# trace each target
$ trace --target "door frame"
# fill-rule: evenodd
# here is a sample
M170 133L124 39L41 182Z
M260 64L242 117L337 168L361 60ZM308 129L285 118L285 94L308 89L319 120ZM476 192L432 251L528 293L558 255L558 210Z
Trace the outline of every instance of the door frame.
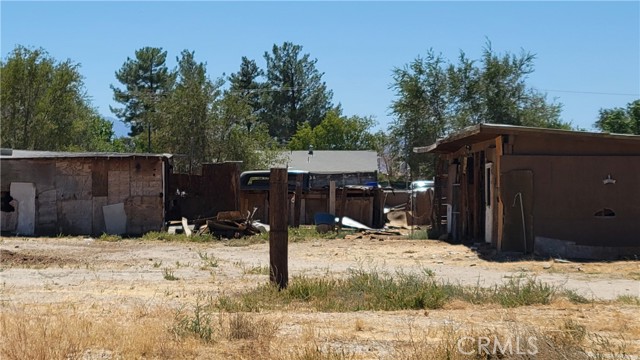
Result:
M484 166L484 183L485 215L485 243L492 243L493 233L493 219L494 196L495 189L494 185L495 181L495 177L493 173L493 162L487 162Z

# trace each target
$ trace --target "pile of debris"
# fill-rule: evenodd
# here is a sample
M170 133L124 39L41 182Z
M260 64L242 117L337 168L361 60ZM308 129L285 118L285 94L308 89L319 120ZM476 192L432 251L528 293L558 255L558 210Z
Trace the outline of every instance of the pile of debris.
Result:
M255 208L253 213L248 213L245 217L238 211L231 211L219 212L215 217L207 218L202 218L190 221L183 217L179 225L175 224L169 226L168 233L178 233L181 224L182 231L188 236L210 234L218 238L224 238L229 239L250 236L269 231L269 226L253 220L253 216L255 213Z

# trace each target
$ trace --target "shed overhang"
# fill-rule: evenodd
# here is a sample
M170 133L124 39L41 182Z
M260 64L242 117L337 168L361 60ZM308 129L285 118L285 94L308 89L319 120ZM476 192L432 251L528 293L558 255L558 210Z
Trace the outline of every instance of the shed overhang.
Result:
M451 134L444 138L438 139L434 144L423 147L414 147L413 151L416 153L430 153L443 154L455 152L464 146L492 139L502 135L523 135L525 134L535 136L557 136L566 137L574 139L582 138L597 139L613 139L637 142L640 146L640 136L636 135L622 134L600 133L554 129L528 127L498 124L478 124L461 130Z

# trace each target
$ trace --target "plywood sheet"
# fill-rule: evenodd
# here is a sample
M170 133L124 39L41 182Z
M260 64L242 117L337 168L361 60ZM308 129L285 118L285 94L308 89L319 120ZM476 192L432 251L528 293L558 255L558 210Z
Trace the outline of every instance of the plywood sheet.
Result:
M121 235L127 233L127 218L124 207L124 203L116 203L118 204L107 205L102 208L104 216L105 230L107 234Z
M18 203L18 219L16 231L18 234L25 235L33 235L35 232L35 200L36 188L33 183L12 182L10 186L10 194Z
M54 189L39 192L37 199L37 204L38 208L37 215L37 228L36 230L38 234L42 234L53 235L57 233L58 229L57 230L58 217L56 201L57 201L57 191Z
M126 158L110 158L108 161L108 171L127 171L128 173L130 166L130 159Z
M108 199L105 195L100 197L94 197L92 205L92 235L98 236L106 232L106 229L104 219L103 206L106 206L108 203Z
M108 162L110 160L103 159L98 160L94 160L92 164L91 172L92 182L92 194L95 198L97 196L99 197L108 195L108 171L109 167Z
M91 164L87 160L81 159L56 160L56 167L55 184L57 191L57 201L76 200L90 200L92 196Z
M159 196L159 194L163 192L162 181L162 161L155 159L136 158L131 160L130 165L130 174L131 196Z
M11 182L16 182L35 183L38 191L42 191L54 188L55 163L50 160L15 159L3 159L0 163L0 186L2 191L9 191Z
M61 201L58 201L58 211L59 217L58 221L61 233L72 235L88 235L92 233L92 200L65 200Z
M130 185L129 170L108 170L108 204L114 204L124 202L130 195Z
M135 234L142 234L149 231L156 231L161 230L163 218L163 213L162 198L155 196L132 196L127 199L124 205L128 219L127 227L128 233Z

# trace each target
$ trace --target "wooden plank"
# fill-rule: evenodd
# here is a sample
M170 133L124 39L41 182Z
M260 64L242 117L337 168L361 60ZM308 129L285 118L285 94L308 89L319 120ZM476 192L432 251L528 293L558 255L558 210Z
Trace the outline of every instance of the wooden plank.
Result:
M296 177L295 199L294 202L294 216L293 227L300 227L300 213L302 196L302 192L303 174L297 174Z
M328 195L326 194L309 193L304 195L305 199L312 200L323 200L328 199ZM321 210L323 211L328 211L327 206L325 201L325 207Z
M498 251L502 251L503 231L503 223L504 205L502 200L501 191L501 160L503 153L503 148L502 135L495 138L496 144L496 149L495 158L496 156L495 173L496 189L495 193L497 196L497 242L496 247Z
M331 182L330 180L329 193L329 207L328 212L335 215L335 203L336 197L335 199L336 193L336 183L333 179Z
M288 218L288 226L294 226L294 216L295 218L294 209L294 201L295 193L287 196L288 215L287 220Z
M129 170L108 170L108 203L111 204L125 202L130 195L130 191Z
M83 159L65 159L56 161L55 176L55 186L57 190L57 201L76 200L91 200L92 196L92 180L91 163Z
M130 160L127 158L110 158L108 164L108 170L111 171L126 171L128 172L130 168Z
M99 236L106 232L103 210L103 206L106 206L108 200L107 196L101 196L97 197L94 197L92 201L92 232L93 236Z
M130 196L159 196L159 194L163 192L162 179L162 161L155 158L151 159L141 158L132 158L129 163L130 185Z
M279 290L287 287L288 283L288 229L287 225L288 193L288 172L286 168L271 168L270 178L269 203L271 209L269 210L270 237L270 281L278 286Z
M372 197L367 197L365 203L366 201L366 205L362 208L363 214L363 218L365 218L368 220L364 223L369 227L373 227L373 216L374 198Z
M460 207L460 216L459 220L461 224L460 240L466 240L468 233L468 216L469 212L468 205L468 174L467 167L468 159L465 155L462 159L460 179L461 202Z
M56 168L56 175L63 176L91 176L91 162L88 160L80 158L70 158L66 159L57 159L55 164Z
M134 234L143 234L149 231L158 231L162 228L163 214L163 207L162 198L155 196L130 196L125 202L125 210L127 217L127 233Z
M54 189L55 171L55 163L50 160L12 159L3 159L0 162L0 187L1 191L9 191L11 182L30 182L35 184L39 192L47 190Z
M88 235L92 234L93 200L63 200L57 202L58 208L58 221L61 233L71 235Z
M44 232L49 233L53 232L55 234L57 230L57 220L58 216L57 211L56 198L57 198L55 189L39 192L37 199L37 232L40 233Z
M344 186L341 190L341 194L340 205L341 203L340 210L340 219L338 225L338 230L339 232L342 228L343 218L345 215L347 211L347 191L345 187Z
M192 234L192 232L188 225L187 219L183 217L182 216L181 222L183 229L183 230L187 237L190 237Z
M481 184L479 176L480 176L479 169L481 165L479 161L479 153L475 152L473 155L473 166L474 170L472 188L471 186L473 192L472 196L473 202L472 216L473 220L473 232L472 237L475 241L480 237L479 220L479 191L480 187L479 184Z
M97 159L93 161L91 169L92 193L92 197L106 197L108 194L108 160L104 159Z
M373 189L374 193L372 215L372 223L371 227L376 228L384 228L384 209L385 195L382 189Z

